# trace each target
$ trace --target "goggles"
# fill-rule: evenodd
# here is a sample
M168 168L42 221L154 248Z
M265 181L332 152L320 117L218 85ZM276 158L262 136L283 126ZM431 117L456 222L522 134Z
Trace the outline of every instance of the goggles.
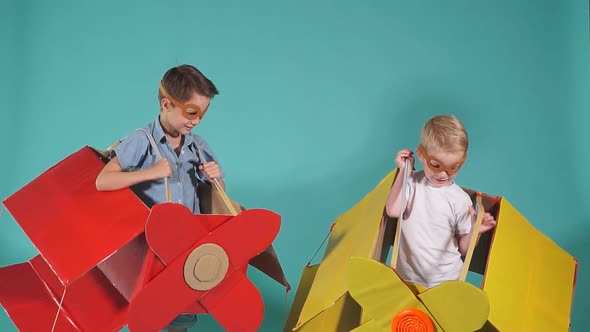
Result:
M174 105L180 108L182 112L183 117L189 120L194 120L198 118L202 119L205 113L199 106L192 104L184 104L179 102L168 94L160 81L159 89L164 98L168 99Z
M449 175L454 175L459 171L463 164L465 160L466 156L464 156L462 160L455 164L449 165L445 164L429 155L422 146L418 146L417 150L420 155L426 160L426 166L432 171L436 173L444 171Z

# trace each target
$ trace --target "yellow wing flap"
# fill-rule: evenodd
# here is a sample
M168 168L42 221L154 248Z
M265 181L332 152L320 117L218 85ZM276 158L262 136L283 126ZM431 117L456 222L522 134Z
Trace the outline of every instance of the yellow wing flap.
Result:
M545 331L556 332L569 330L569 321L577 264L575 259L529 223L506 199L502 199L485 278L483 289L488 295L491 307L489 320L499 331Z
M378 237L386 199L396 173L396 169L387 175L377 186L358 203L335 221L323 259L318 269L306 300L303 306L296 326L302 326L308 321L336 303L336 300L343 296L347 291L346 279L344 276L350 256L371 257Z

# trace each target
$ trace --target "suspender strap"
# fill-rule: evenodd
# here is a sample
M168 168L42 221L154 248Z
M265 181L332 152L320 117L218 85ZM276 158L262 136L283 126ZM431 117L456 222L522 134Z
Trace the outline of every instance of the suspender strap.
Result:
M399 251L399 242L401 230L401 226L403 219L405 208L406 201L407 199L406 194L410 169L410 163L409 159L406 159L404 169L402 181L402 186L400 195L400 214L397 221L396 228L395 236L393 244L391 263L392 268L396 269L396 267ZM398 176L400 175L398 172Z
M484 208L482 202L482 198L481 193L478 192L476 195L476 215L477 215L475 223L472 227L472 235L462 270L459 281L460 280L465 282L467 274L477 241L479 237L479 230L482 223L484 212Z
M210 179L212 184L214 185L216 189L230 213L234 216L238 214L238 212L234 207L217 178L212 178L214 179ZM195 142L194 146L197 154L202 163L203 163L207 162L201 150L197 145Z
M137 130L144 132L143 133L147 136L153 151L155 154L158 161L162 159L163 158L160 150L159 149L158 145L157 145L153 136L146 128L141 128ZM166 198L168 202L171 202L171 195L169 183L168 177L164 178L165 182L166 192Z

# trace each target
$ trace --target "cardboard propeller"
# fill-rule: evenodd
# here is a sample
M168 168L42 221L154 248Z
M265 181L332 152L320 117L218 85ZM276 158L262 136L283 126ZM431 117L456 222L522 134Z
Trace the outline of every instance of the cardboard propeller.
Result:
M144 287L131 302L129 308L129 329L133 331L158 331L164 328L179 314L197 302L221 324L227 331L257 331L263 317L263 301L257 289L246 276L245 269L250 259L266 249L278 233L280 225L280 216L265 210L246 210L209 232L187 208L180 204L164 203L153 207L146 225L146 236L148 243L157 256L166 264L166 268ZM251 234L248 238L243 234Z
M348 288L351 295L363 309L363 314L366 318L367 322L351 331L371 331L375 332L406 331L410 326L417 329L408 331L440 331L469 332L479 330L487 320L489 312L489 304L486 293L468 283L457 281L446 282L430 289L420 291L416 293L398 276L392 268L372 259L359 257L352 257L349 262L347 272ZM371 279L371 283L366 282Z

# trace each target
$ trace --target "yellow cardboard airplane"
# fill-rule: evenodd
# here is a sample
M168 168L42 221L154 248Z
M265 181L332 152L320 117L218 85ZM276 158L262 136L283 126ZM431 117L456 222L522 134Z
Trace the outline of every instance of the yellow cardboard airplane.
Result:
M495 216L497 223L495 228L481 235L478 243L465 260L469 270L483 276L481 289L465 281L450 281L429 289L406 283L385 263L394 238L396 220L388 218L384 212L386 198L397 173L395 169L357 204L334 222L323 258L319 264L305 266L284 331L316 332L365 331L443 331L450 332L473 331L517 331L556 332L569 330L571 308L578 263L575 259L530 224L505 198L477 193L473 190L463 189L473 197L479 196L485 210Z

